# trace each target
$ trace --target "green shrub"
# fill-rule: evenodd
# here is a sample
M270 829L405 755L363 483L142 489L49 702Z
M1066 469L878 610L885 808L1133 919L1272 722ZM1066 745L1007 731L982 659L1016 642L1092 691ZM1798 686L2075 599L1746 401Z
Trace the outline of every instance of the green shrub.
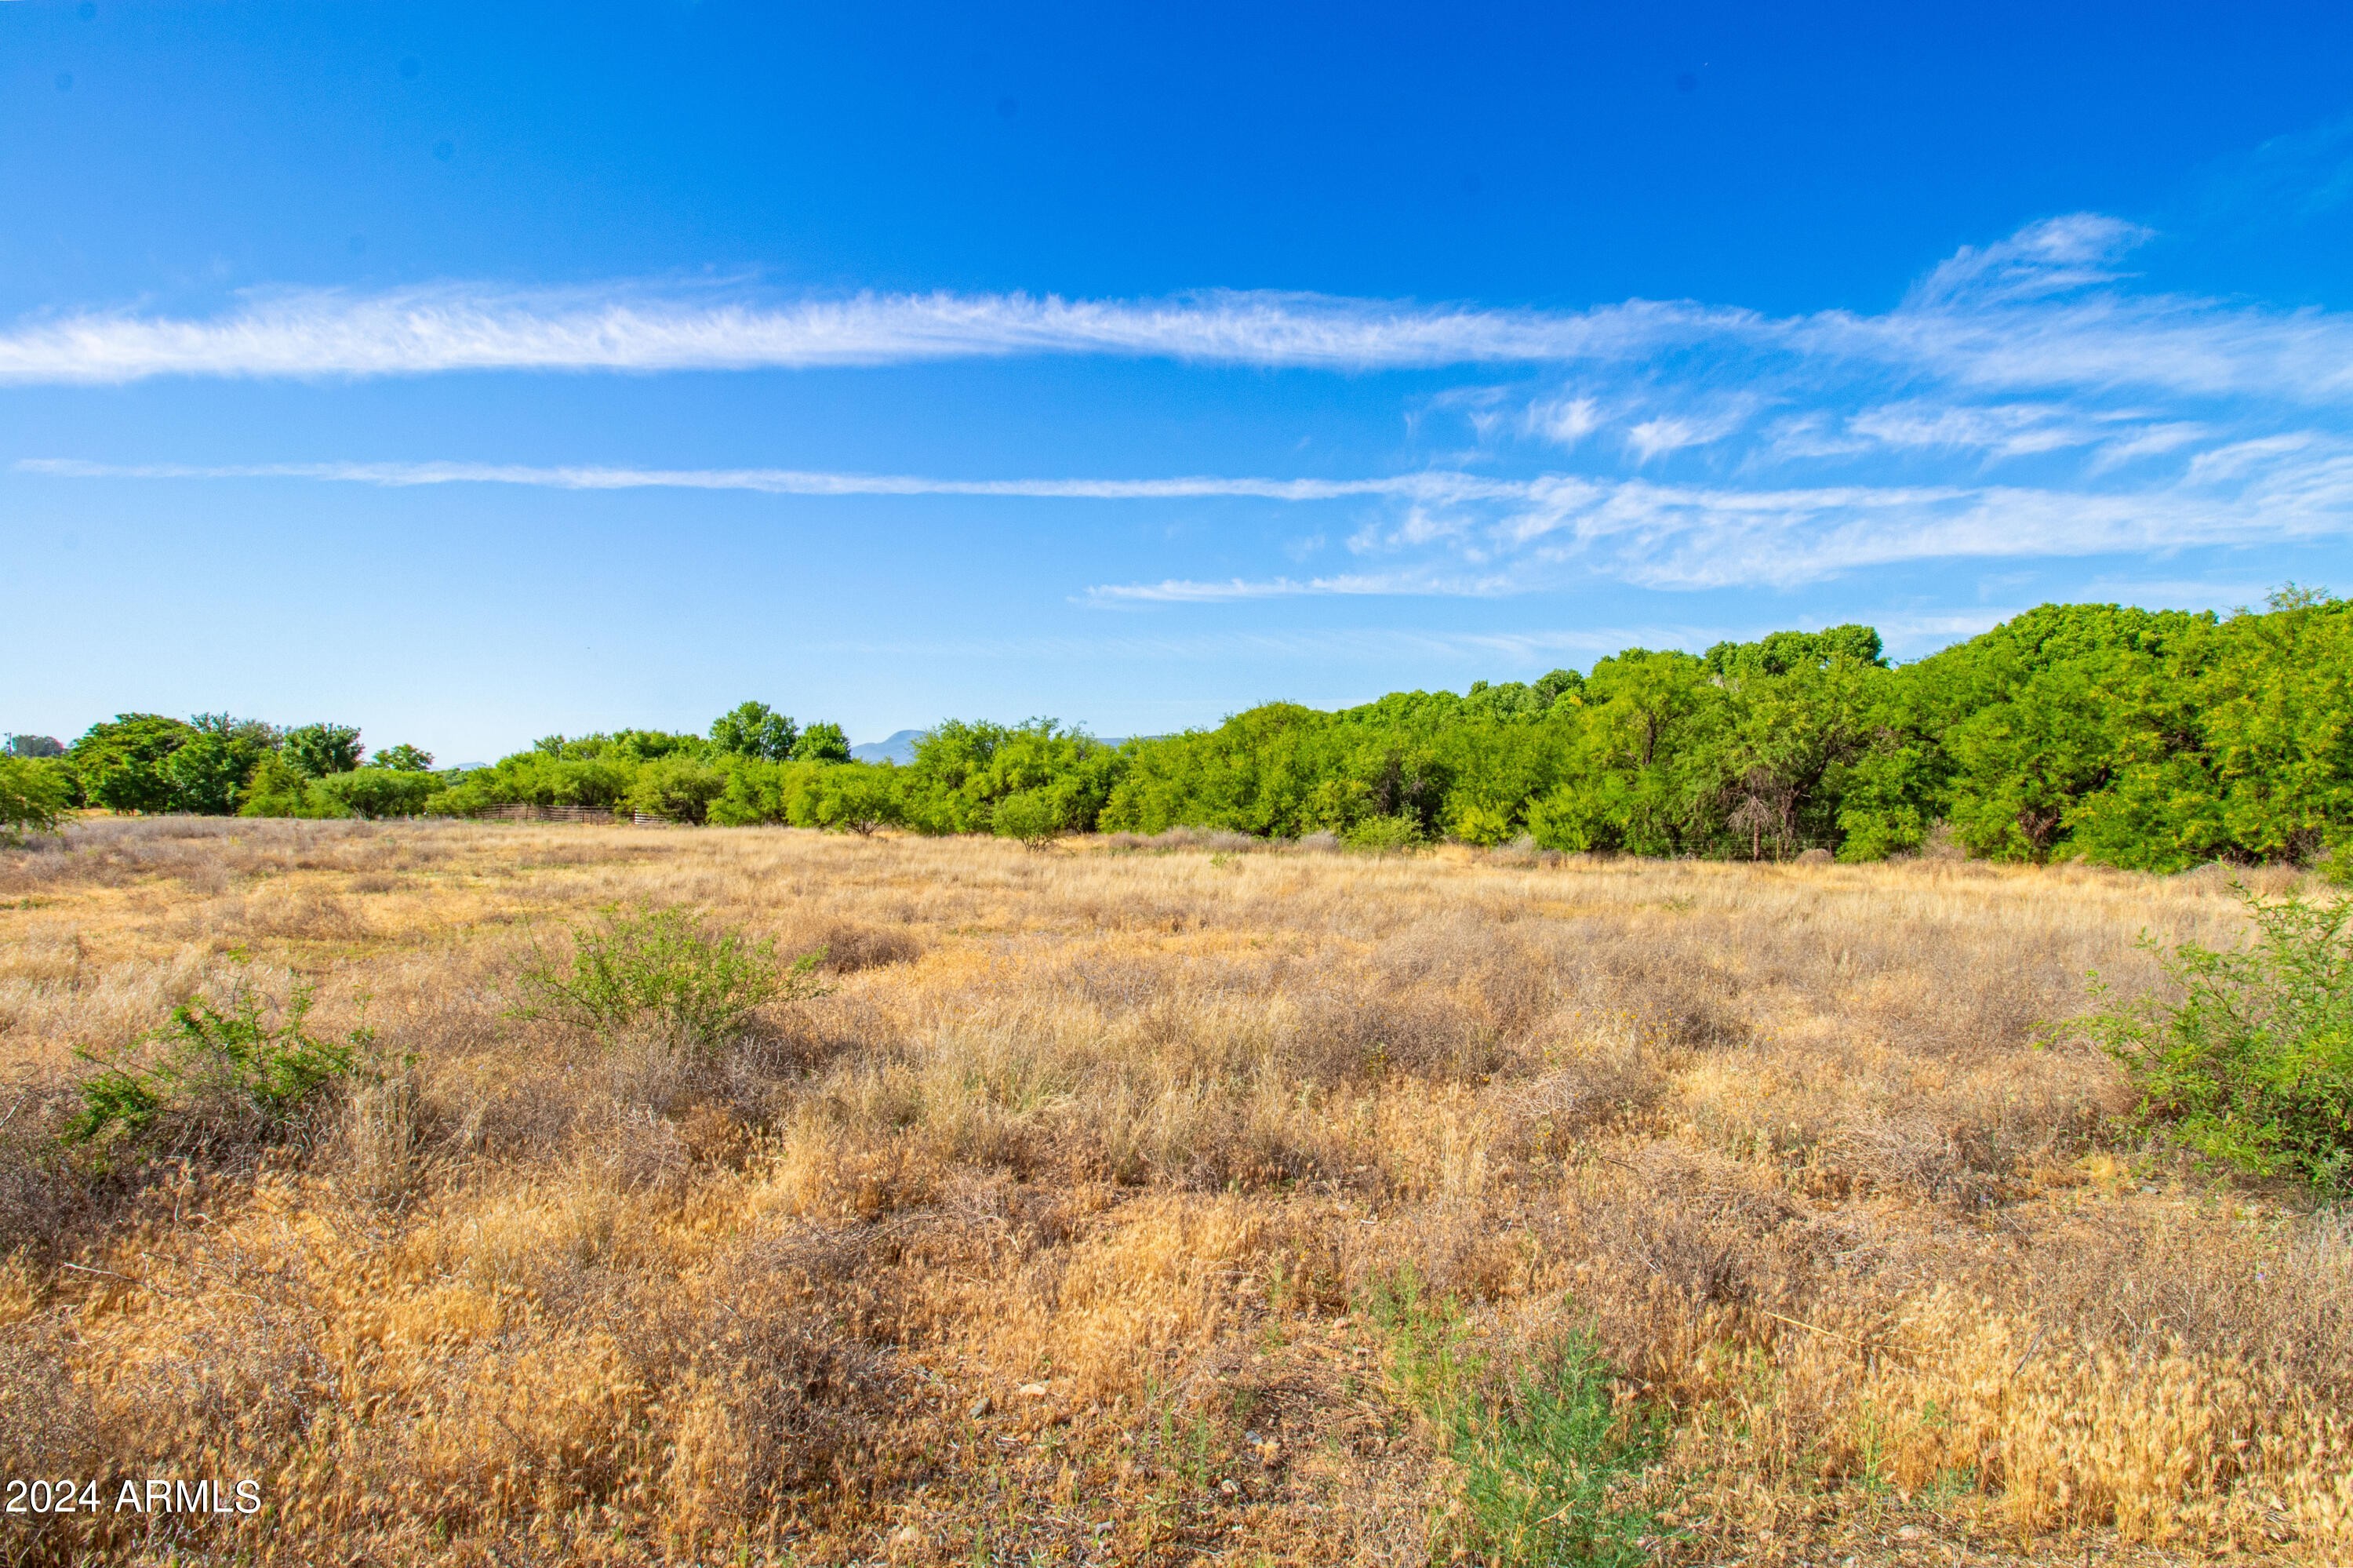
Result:
M286 759L275 753L265 754L250 779L237 815L252 818L335 819L352 816L353 810L295 769Z
M2333 1194L2353 1188L2353 898L2310 902L2298 895L2269 906L2238 887L2254 927L2252 940L2239 950L2218 951L2188 942L2159 957L2165 973L2184 993L2177 1003L2151 998L2085 1019L2084 1027L2123 1068L2140 1096L2137 1116L2197 1152L2258 1176L2291 1176Z
M797 1002L825 993L811 977L826 955L821 948L785 965L776 957L772 940L753 941L736 929L710 927L687 910L674 908L628 914L616 910L574 929L574 953L568 970L537 962L524 972L522 1016L554 1018L584 1027L609 1046L631 1031L652 1029L693 1050L708 1054L739 1033L754 1011L771 1002Z
M1487 804L1471 803L1461 807L1454 815L1452 836L1460 842L1483 848L1505 842L1514 835L1514 821L1510 811Z
M0 755L0 845L19 845L26 833L47 833L56 832L71 801L70 781L62 766L53 760Z
M1409 1269L1376 1286L1365 1305L1388 1340L1387 1372L1398 1396L1431 1423L1451 1467L1456 1499L1441 1528L1457 1538L1443 1543L1488 1564L1631 1564L1650 1560L1647 1540L1660 1531L1655 1515L1638 1494L1644 1465L1660 1447L1656 1418L1613 1397L1611 1371L1586 1335L1570 1330L1523 1364L1497 1369L1473 1347L1454 1303L1432 1298Z
M815 825L830 830L844 830L867 837L881 826L902 823L905 812L896 769L889 764L873 765L851 763L821 766L808 786L809 817Z
M1420 824L1409 815L1368 816L1345 831L1340 836L1344 845L1352 850L1373 853L1395 853L1420 848L1425 842Z
M174 1010L171 1023L141 1041L130 1059L105 1064L81 1086L82 1107L61 1133L67 1144L128 1145L153 1152L185 1153L225 1142L270 1138L289 1128L315 1095L354 1073L372 1036L357 1028L341 1041L315 1039L303 1027L313 1002L310 988L298 986L274 1022L254 988L241 980L222 1008L196 998Z
M330 801L348 813L366 820L422 815L426 800L442 788L442 779L434 773L396 770L388 768L367 767L320 779L311 784L307 795Z
M624 799L628 808L670 821L701 825L707 820L713 801L721 798L728 787L728 775L718 767L692 755L675 755L648 762L639 768Z
M1007 795L995 803L991 817L992 830L997 836L1016 839L1031 850L1043 850L1066 831L1062 807L1045 789L1031 789Z

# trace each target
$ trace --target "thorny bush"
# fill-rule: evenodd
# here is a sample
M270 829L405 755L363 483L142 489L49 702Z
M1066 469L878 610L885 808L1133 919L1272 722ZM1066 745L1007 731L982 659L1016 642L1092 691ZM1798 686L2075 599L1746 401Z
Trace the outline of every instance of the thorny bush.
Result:
M711 1053L739 1033L754 1011L772 1002L797 1003L826 993L812 976L827 956L822 948L786 964L777 958L772 939L753 940L737 928L709 926L688 910L672 908L627 914L616 909L574 929L574 954L568 971L541 960L525 971L523 1017L554 1017L583 1026L609 1046L630 1030L653 1027L696 1052Z
M131 1146L159 1153L180 1154L245 1138L269 1139L289 1129L319 1092L355 1073L373 1038L366 1028L353 1029L343 1040L314 1038L303 1026L313 1003L311 988L298 985L273 1022L269 1006L249 981L240 980L221 1006L195 998L175 1008L167 1025L145 1038L129 1057L104 1064L80 1086L81 1107L61 1131L68 1145Z
M2353 898L2312 903L2297 895L2272 905L2233 884L2254 926L2253 939L2240 950L2223 952L2188 941L2158 958L2164 971L2185 993L2177 1003L2150 998L2085 1019L2085 1029L2121 1065L2140 1096L2139 1116L2197 1152L2258 1176L2292 1176L2334 1194L2353 1186Z

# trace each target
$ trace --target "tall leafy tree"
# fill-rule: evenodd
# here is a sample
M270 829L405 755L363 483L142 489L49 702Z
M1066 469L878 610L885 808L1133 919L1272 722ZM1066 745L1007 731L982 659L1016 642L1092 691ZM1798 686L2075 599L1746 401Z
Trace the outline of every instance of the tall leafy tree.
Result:
M802 731L792 747L791 755L796 760L824 763L846 763L851 759L850 746L841 726L831 722L818 721L810 724Z
M164 767L170 756L198 733L194 726L174 718L150 714L117 714L112 720L94 725L73 743L67 755L90 802L117 811L160 812L171 808L173 787Z
M55 832L70 804L70 789L67 775L52 759L23 758L13 754L0 754L0 845L19 845L27 833Z
M360 744L360 728L331 723L316 723L291 729L285 734L281 751L290 767L301 777L314 780L353 770L360 766L364 749Z
M433 754L414 746L404 743L377 750L366 765L370 768L406 772L423 772L432 770L435 759Z
M709 733L711 744L720 751L738 756L782 761L793 756L800 734L793 719L759 702L746 702L713 721Z

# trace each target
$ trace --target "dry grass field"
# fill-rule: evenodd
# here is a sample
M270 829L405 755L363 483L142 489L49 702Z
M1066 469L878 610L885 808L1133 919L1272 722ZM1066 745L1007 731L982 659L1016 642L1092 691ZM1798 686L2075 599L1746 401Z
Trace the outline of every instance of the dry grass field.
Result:
M2242 917L2224 880L1955 863L1753 867L1465 852L1377 858L1195 838L1056 846L747 831L163 820L85 821L58 845L0 854L0 1469L22 1477L258 1478L262 1515L0 1517L6 1560L283 1563L1367 1563L1543 1559L1569 1514L1497 1537L1481 1496L1566 1482L1533 1431L1548 1386L1599 1398L1587 1504L1626 1522L1612 1549L1665 1563L1838 1564L2353 1560L2353 1232L2285 1192L2220 1184L2118 1130L2116 1074L2066 1031L2094 969L2128 994L2156 980L2137 933L2233 943ZM367 1074L280 1143L225 1143L164 1167L102 1176L54 1152L79 1063L126 1050L185 999L249 985L280 999L315 984L315 1031L373 1030ZM609 906L685 908L824 959L825 995L774 1008L717 1054L523 1016L522 977Z

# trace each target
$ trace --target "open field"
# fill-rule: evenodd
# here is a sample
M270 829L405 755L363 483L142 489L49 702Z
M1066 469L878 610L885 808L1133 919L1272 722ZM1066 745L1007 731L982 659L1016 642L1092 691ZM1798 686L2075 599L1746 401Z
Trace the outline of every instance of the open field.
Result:
M1620 1442L1606 1507L1640 1522L1638 1552L1687 1563L2329 1562L2353 1557L2353 1233L2285 1193L2216 1184L2116 1130L2117 1075L2058 1024L2084 1008L2089 969L2129 993L2155 979L2137 932L2231 944L2242 917L2223 879L1936 862L1778 867L1466 852L1382 858L1207 842L860 839L801 832L161 820L86 821L58 848L0 855L0 1467L9 1475L260 1478L268 1522L0 1522L11 1560L236 1549L265 1562L716 1561L1419 1563L1479 1549L1466 1484L1514 1470L1511 1444L1430 1392L1451 1366L1472 1407L1509 1410L1567 1340L1604 1358ZM315 980L320 1031L372 1027L377 1073L291 1146L215 1155L141 1185L70 1178L44 1154L80 1047L105 1056L239 975L274 994ZM611 904L689 906L802 952L825 947L827 996L777 1010L714 1061L516 1016L520 974Z

